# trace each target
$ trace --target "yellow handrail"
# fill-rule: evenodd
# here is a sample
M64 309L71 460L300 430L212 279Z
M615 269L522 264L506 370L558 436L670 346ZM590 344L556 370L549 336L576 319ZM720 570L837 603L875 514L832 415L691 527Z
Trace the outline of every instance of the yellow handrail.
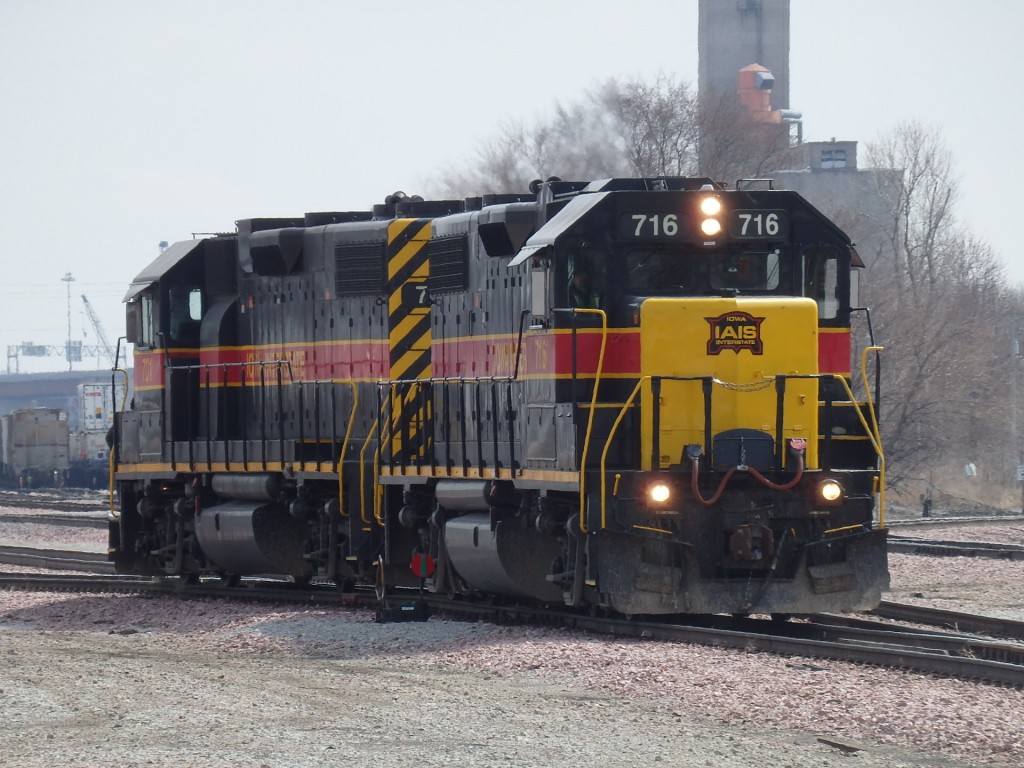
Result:
M353 399L345 434L341 448L336 469L338 476L338 489L339 513L341 517L347 517L348 515L345 510L345 506L343 488L343 482L344 460L348 444L352 431L356 410L358 403L358 388L356 382L352 381L339 381L338 384L348 384L352 389Z
M366 525L370 525L371 521L365 514L366 507L365 492L364 467L364 457L365 451L377 429L380 419L379 413L368 432L367 436L360 450L359 459L360 499L360 517L362 522ZM373 481L376 488L376 477Z
M110 515L113 516L114 510L114 491L115 463L116 443L108 451L108 510ZM119 412L122 413L125 411L129 386L127 370L123 369L113 369L113 373L120 373L124 378L124 394ZM114 405L116 411L116 385L111 397L115 399Z
M880 463L879 496L879 526L885 528L885 458L881 443L881 437L876 413L867 378L867 356L869 352L881 352L885 348L878 346L870 346L862 350L861 361L861 375L873 428L874 428L874 443Z
M586 524L585 488L586 464L593 425L594 416L597 406L598 392L602 373L607 337L607 314L601 309L577 309L574 311L583 314L596 314L600 316L601 322L601 342L598 363L595 375L587 427L581 454L579 478L580 532L586 534L588 531Z
M869 347L864 350L862 358L862 375L866 393L867 402L873 423L869 425L859 407L854 409L867 436L879 459L879 525L884 528L885 522L885 459L872 400L867 385L866 373L863 366L866 360L866 354L870 351L882 351L882 347ZM843 376L835 377L840 381L851 403L856 404L856 399L848 383Z
M374 487L374 496L373 501L374 505L373 512L376 522L383 528L387 526L383 516L382 505L383 485L375 482ZM378 445L374 453L373 466L374 474L375 478L380 476L380 445Z
M648 375L640 378L629 396L623 405L611 428L602 453L600 466L601 484L601 525L602 529L606 527L606 491L607 481L606 460L614 435L645 381L649 381L652 377Z

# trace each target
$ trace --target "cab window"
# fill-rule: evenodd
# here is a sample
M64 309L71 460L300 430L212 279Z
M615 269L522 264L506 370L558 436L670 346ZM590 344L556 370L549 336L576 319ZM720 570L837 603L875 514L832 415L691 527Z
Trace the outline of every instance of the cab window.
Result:
M652 250L634 250L627 254L625 290L629 294L639 296L680 295L687 294L698 295L704 292L704 277L701 273L701 263L691 253L674 249L657 248Z
M155 331L153 321L153 298L149 295L143 294L139 300L139 344L144 347L153 348L155 345Z
M711 265L710 276L711 287L716 290L761 291L772 291L779 287L779 268L780 264L779 251L767 252L749 252L721 255L716 257Z
M626 264L627 276L625 286L628 293L640 296L688 295L692 296L711 295L725 291L734 291L739 293L778 292L780 288L780 274L781 260L779 251L734 251L714 254L669 248L659 248L647 251L632 251L627 256Z
M179 344L196 344L199 340L200 323L202 316L202 294L200 289L186 286L174 286L169 289L170 318L170 325L169 330L172 341Z
M833 319L837 317L839 309L838 282L838 260L833 253L823 251L813 250L805 253L804 264L804 296L814 299L817 303L819 319Z
M595 249L582 249L571 255L568 262L568 271L566 288L569 307L588 309L600 308L606 297L605 253Z

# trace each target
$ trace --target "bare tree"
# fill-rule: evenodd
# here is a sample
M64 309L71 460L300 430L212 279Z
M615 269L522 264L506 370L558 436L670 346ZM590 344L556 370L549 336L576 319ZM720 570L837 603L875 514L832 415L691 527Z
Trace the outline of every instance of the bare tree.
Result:
M485 141L467 167L444 180L445 193L456 195L476 194L483 190L514 191L525 189L531 179L555 175L567 179L588 179L615 176L706 176L721 181L764 176L794 162L787 124L755 121L732 93L699 101L688 83L661 73L654 81L610 79L575 103L556 104L553 115L529 127L520 122L504 123L496 136Z
M697 149L698 141L697 120L698 106L690 87L684 82L675 80L662 74L652 83L635 80L625 84L610 80L598 91L596 98L613 120L613 131L620 135L632 174L640 176L694 175L697 171Z
M507 121L501 124L497 134L484 140L477 150L473 163L453 171L442 181L440 195L458 197L478 194L483 191L500 192L516 192L525 190L530 180L537 177L536 168L545 165L546 143L545 134L539 131L529 132L521 121Z
M885 345L883 420L887 455L894 482L923 474L924 469L948 463L958 456L961 464L985 442L977 431L990 404L1003 401L994 364L998 359L999 342L993 330L998 327L1004 295L1000 285L1001 269L982 246L965 242L967 249L958 253L949 250L936 260L937 278L926 291L920 291L912 301L901 295L894 282L885 278L890 270L871 276L867 290L870 305L875 308L876 330Z
M700 135L699 174L730 183L742 178L763 178L777 170L793 167L796 149L789 145L789 124L757 121L731 94L707 96L700 104L695 119Z
M877 258L866 276L864 294L875 311L876 329L886 346L883 420L891 477L897 484L915 477L921 478L936 468L981 463L1005 466L1006 420L998 415L1007 409L1008 313L1013 301L1005 289L1003 269L988 246L957 226L954 214L957 197L954 162L939 133L912 122L904 123L868 147L867 158L876 168L889 171L878 190L888 206L888 258Z
M701 109L688 83L661 74L653 82L608 80L575 103L556 104L552 115L527 128L523 123L504 123L496 136L486 140L465 168L450 175L442 184L446 193L453 195L478 194L481 190L514 191L525 189L530 179L558 176L565 179L588 179L617 176L699 175L698 139L701 134ZM752 122L737 110L721 127L736 133L735 120Z
M867 162L874 167L901 170L901 184L887 186L881 193L888 203L892 219L891 235L897 270L894 276L902 288L906 282L911 296L915 296L922 283L933 283L938 278L937 259L943 241L949 237L954 224L953 214L957 197L954 161L938 130L926 128L916 121L900 123L892 132L867 145Z

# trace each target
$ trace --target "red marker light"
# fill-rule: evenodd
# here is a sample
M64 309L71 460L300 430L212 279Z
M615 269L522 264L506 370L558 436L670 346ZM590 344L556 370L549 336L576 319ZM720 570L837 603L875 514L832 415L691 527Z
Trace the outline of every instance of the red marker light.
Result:
M410 567L413 574L421 578L428 578L434 574L436 566L434 559L425 553L417 553L411 558Z

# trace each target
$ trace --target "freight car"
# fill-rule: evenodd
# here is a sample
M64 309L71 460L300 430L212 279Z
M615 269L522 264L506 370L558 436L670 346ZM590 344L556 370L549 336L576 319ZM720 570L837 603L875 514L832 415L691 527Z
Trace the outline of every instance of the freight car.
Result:
M110 524L110 557L122 572L236 579L245 574L285 574L299 581L422 587L433 593L557 604L629 615L679 613L786 614L871 608L887 585L884 466L872 390L877 391L877 348L866 347L851 374L852 325L860 260L848 237L799 195L754 182L730 189L709 180L669 177L535 182L528 193L434 202L396 192L371 210L238 220L234 232L173 244L135 278L126 295L128 338L134 344L135 398L115 424L117 512Z
M0 484L15 487L79 487L99 489L108 487L110 465L108 440L112 437L113 412L125 400L125 385L115 374L110 383L93 382L76 385L76 398L70 404L70 413L62 408L40 407L17 409L3 416L0 422Z
M4 415L0 421L0 443L2 447L2 457L0 461L0 473L5 484L25 488L48 486L63 486L66 473L70 466L69 453L69 426L67 413L59 408L36 407L16 410Z
M77 385L77 427L70 436L70 447L71 465L67 473L67 486L91 488L108 488L110 464L109 455L114 412L124 404L126 395L124 382L115 373L109 383L94 382Z

